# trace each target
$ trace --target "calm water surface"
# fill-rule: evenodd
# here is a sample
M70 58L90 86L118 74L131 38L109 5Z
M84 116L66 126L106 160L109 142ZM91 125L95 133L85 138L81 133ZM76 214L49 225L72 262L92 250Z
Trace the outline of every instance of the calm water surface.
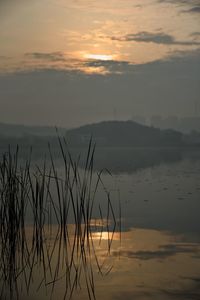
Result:
M141 150L134 151L128 150L121 155L119 150L104 156L104 164L109 163L113 176L104 175L103 179L111 191L113 203L120 197L122 209L122 240L121 247L115 243L112 252L114 259L114 264L112 272L106 279L101 281L100 286L97 290L106 299L200 299L200 221L199 217L200 207L200 151L157 151L153 150L149 151Z
M95 168L95 172L106 166L110 169L112 176L105 171L102 176L105 187L110 191L111 199L117 218L119 217L119 199L121 204L122 228L121 235L117 226L112 237L112 243L109 256L107 252L108 234L105 227L102 232L94 231L93 240L98 260L103 263L103 275L99 273L94 257L90 258L93 265L96 299L114 300L131 299L167 299L200 299L200 223L199 219L200 205L200 151L178 151L173 150L165 151L150 150L150 152L139 149L137 151L129 149L122 153L120 149L112 150L97 151ZM41 281L40 274L40 269L35 268L33 280L29 293L29 299L50 299L51 291L48 286L37 288ZM62 277L63 270L61 267L59 280L55 285L52 299L62 299L65 292L65 281ZM88 295L84 275L80 284L71 299L88 299ZM107 206L102 187L97 194L97 201L101 202L103 209ZM27 295L22 292L19 299L27 299ZM62 173L62 164L57 161L60 173ZM100 212L96 211L97 219ZM98 241L101 235L101 242Z

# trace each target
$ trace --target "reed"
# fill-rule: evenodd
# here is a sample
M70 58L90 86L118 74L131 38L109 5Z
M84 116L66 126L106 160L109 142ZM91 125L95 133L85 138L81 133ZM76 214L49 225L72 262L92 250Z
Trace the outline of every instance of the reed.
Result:
M33 168L31 161L31 150L29 157L22 167L19 162L19 148L13 154L10 149L2 157L0 163L0 280L0 299L20 299L19 285L21 284L28 294L34 279L35 269L39 267L43 274L37 289L43 288L51 290L51 298L57 282L64 278L65 282L65 290L63 294L63 299L71 299L74 291L79 288L84 277L89 299L96 299L93 266L94 260L100 274L104 275L103 264L99 263L93 240L94 224L94 217L93 213L95 205L98 206L100 223L97 228L102 232L106 222L106 229L108 233L108 255L109 255L113 237L116 227L116 218L110 195L103 184L100 171L95 179L93 170L94 162L95 144L90 140L85 160L84 170L79 169L80 155L75 161L72 157L66 140L58 136L58 140L62 157L64 174L60 174L56 167L50 145L49 150L50 165L45 158L42 165ZM103 186L107 200L107 211L105 220L102 212L101 203L96 203L96 195L99 185ZM110 229L111 222L114 226Z

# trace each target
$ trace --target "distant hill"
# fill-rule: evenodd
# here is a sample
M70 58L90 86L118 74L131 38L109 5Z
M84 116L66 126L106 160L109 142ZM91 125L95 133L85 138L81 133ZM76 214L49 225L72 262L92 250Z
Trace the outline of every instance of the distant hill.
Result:
M119 147L119 146L126 147L140 146L144 147L149 146L179 146L183 144L183 134L177 131L169 129L170 130L163 130L156 128L143 125L137 123L132 121L107 121L83 126L74 129L68 130L66 134L67 138L72 145L82 146L87 145L90 138L92 136L94 141L96 142L98 146L102 146Z
M0 123L0 136L5 137L16 137L35 136L54 136L56 135L56 131L54 127L46 126L29 126L12 124ZM59 128L59 130L60 134L64 135L66 131L67 130L63 128Z
M80 148L87 148L91 136L101 152L105 146L105 148L114 148L116 149L122 147L126 150L126 148L136 147L147 148L148 153L150 153L151 148L163 148L180 147L185 147L189 148L194 147L200 147L200 137L199 133L194 132L191 134L186 135L174 130L164 130L139 124L132 121L108 121L104 122L93 124L83 126L69 130L59 128L59 136L66 136L68 145L76 152ZM30 153L30 147L32 147L35 157L40 157L45 153L49 153L48 144L50 144L51 148L55 155L59 155L60 149L58 139L55 128L51 127L35 127L19 125L10 125L0 123L0 155L9 149L8 148L15 150L18 144L22 156ZM110 160L106 151L106 159ZM120 154L123 149L120 149ZM142 149L139 150L141 153Z

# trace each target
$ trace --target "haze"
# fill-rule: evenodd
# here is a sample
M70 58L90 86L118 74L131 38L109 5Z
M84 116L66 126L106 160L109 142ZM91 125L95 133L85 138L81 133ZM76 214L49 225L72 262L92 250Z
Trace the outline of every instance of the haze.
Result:
M108 1L86 0L57 0L13 1L0 1L0 122L34 125L54 125L72 127L82 124L112 119L130 119L134 115L141 115L148 117L158 114L162 116L175 115L180 117L198 115L200 84L200 24L199 20L200 0L185 1L155 0L112 0Z

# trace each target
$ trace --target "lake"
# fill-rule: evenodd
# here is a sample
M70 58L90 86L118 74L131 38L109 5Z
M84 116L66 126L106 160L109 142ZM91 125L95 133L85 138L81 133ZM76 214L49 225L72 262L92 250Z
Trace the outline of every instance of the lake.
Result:
M27 285L28 287L28 299L65 299L94 299L116 300L129 299L200 299L200 222L199 218L200 206L200 151L196 149L151 149L138 148L116 149L96 149L93 169L94 181L99 177L95 174L101 170L101 183L96 194L93 214L94 224L85 247L86 251L84 256L77 255L73 263L72 278L71 283L67 280L66 269L66 255L64 251L71 253L72 249L65 251L67 246L60 241L57 235L58 230L53 217L51 237L44 253L52 253L50 268L58 273L55 281L52 285L50 274L44 281L43 263L37 264L35 259L29 284L27 284L29 271L26 265L27 273L19 282L18 291L19 299L27 299ZM73 246L74 229L73 220L69 215L68 234ZM59 176L64 175L63 162L57 155L55 163ZM76 281L73 293L66 292L66 284L72 284L77 272L80 276L80 280ZM83 159L80 159L80 168L84 165L86 152L82 151ZM38 158L32 163L41 166L41 162ZM48 266L48 256L40 261L45 261ZM73 151L73 158L77 157L77 151ZM4 293L5 299L9 297L9 293ZM32 230L31 223L26 231ZM4 283L1 278L1 285L2 291ZM108 194L110 198L110 209L108 203ZM102 220L108 221L102 226ZM88 245L92 239L92 248ZM85 172L80 169L81 176ZM94 182L91 189L95 190ZM58 242L54 242L56 235ZM102 207L99 211L99 202ZM76 271L80 267L81 272ZM81 246L77 253L80 253Z

